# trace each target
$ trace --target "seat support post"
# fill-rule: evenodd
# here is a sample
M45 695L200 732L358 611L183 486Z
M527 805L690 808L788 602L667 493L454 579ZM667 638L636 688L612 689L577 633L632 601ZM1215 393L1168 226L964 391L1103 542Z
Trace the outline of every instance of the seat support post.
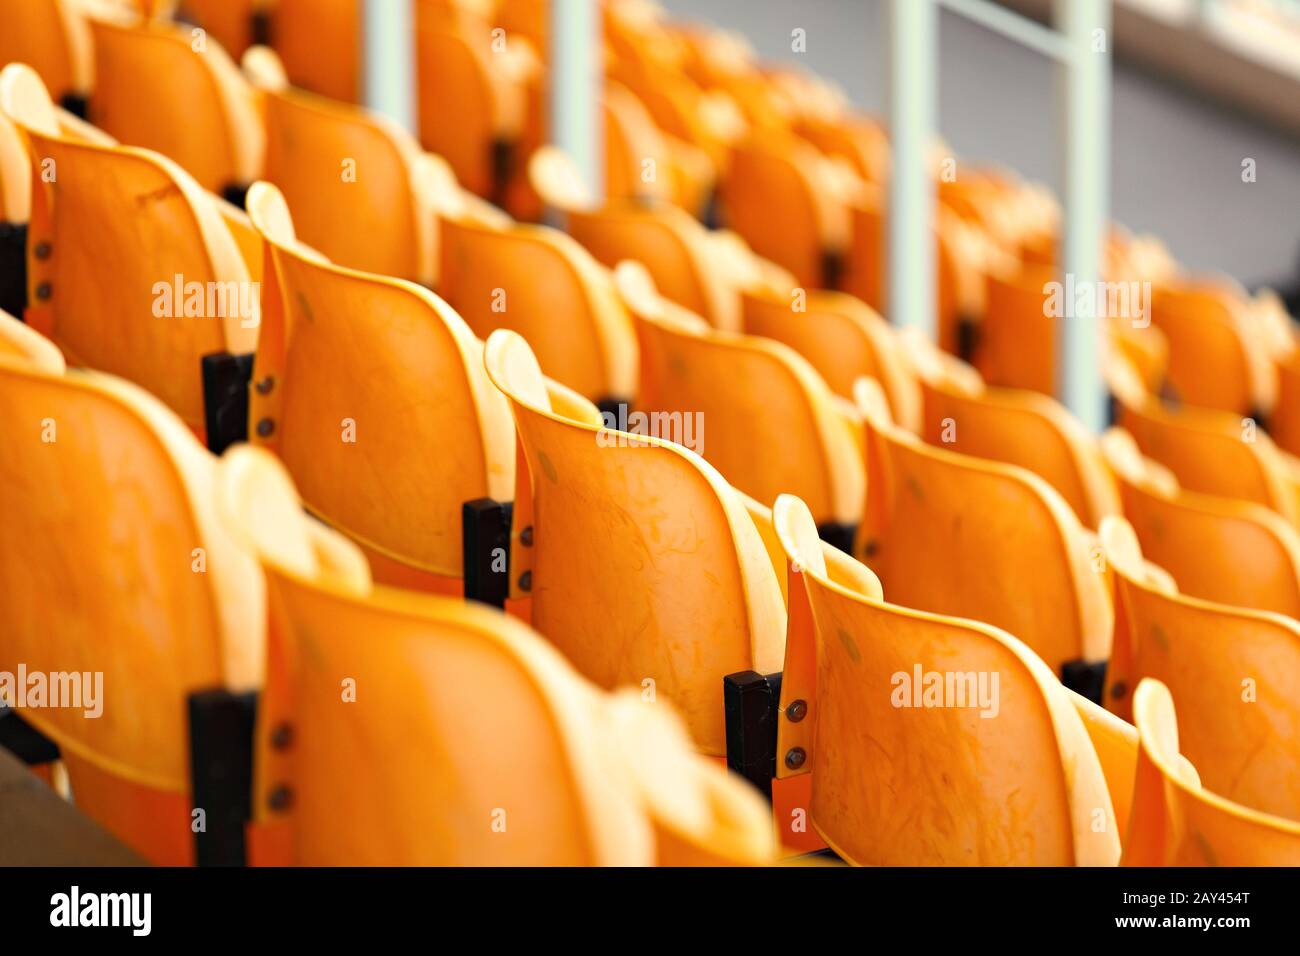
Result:
M220 688L193 693L188 699L192 807L203 813L191 820L195 833L195 861L197 866L243 866L247 864L246 825L252 819L254 732L257 697L256 692L238 693Z
M1102 705L1103 694L1107 665L1107 661L1088 662L1081 660L1074 660L1063 663L1061 679L1065 686L1098 705Z
M202 356L201 370L207 444L213 454L220 455L231 445L247 439L248 432L249 399L248 390L252 375L254 355L250 353L237 355L225 351Z
M36 766L51 763L60 759L60 752L57 745L24 720L15 709L0 705L0 746L14 754L21 761L29 766Z
M772 797L772 781L775 775L781 680L781 672L764 676L752 670L724 676L724 704L727 768L747 779L769 802Z
M509 593L510 572L509 563L513 502L498 502L491 498L483 498L464 503L462 508L464 597L468 600L474 600L503 609Z

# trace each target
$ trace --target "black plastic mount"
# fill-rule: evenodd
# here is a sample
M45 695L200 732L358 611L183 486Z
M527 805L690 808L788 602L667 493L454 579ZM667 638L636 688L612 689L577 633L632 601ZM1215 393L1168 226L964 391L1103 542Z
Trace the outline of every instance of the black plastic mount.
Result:
M27 303L27 271L26 252L28 228L26 223L7 223L0 223L0 309L22 321Z
M248 431L249 399L248 390L252 375L254 355L250 353L237 355L225 351L202 356L201 369L206 431L208 449L219 456L231 445L247 439Z
M853 544L857 526L851 523L828 522L817 526L818 534L821 540L842 551L846 554L852 555Z
M193 808L203 810L204 825L195 835L195 861L198 866L244 866L247 862L246 826L252 817L254 730L258 695L254 692L236 694L224 688L192 693L188 698L191 768L191 789Z
M1107 665L1107 661L1087 662L1080 660L1074 660L1063 663L1061 679L1065 686L1101 706Z
M958 318L956 328L956 345L958 357L968 363L972 361L979 344L980 328L978 321L965 314Z
M251 187L251 183L241 183L233 182L223 186L222 195L225 200L241 209L245 209L247 196L248 192Z
M515 172L518 160L516 144L513 139L503 138L493 139L490 150L492 185L491 201L500 208L505 208L508 186Z
M510 543L513 503L497 501L491 498L481 498L466 503L462 506L464 598L503 609L509 592L510 574Z
M51 763L60 759L60 752L57 744L42 734L28 723L12 708L0 706L0 746L14 754L18 759L29 766L36 766Z
M89 112L88 108L89 104L88 95L70 92L63 95L60 100L60 106L65 110L83 120L87 120Z
M835 290L840 288L845 268L845 256L838 250L825 249L822 254L821 261L821 271L822 289Z
M724 676L724 702L726 755L728 768L746 779L770 802L772 795L772 781L775 777L778 725L782 674L776 673L764 676L754 671L744 671Z

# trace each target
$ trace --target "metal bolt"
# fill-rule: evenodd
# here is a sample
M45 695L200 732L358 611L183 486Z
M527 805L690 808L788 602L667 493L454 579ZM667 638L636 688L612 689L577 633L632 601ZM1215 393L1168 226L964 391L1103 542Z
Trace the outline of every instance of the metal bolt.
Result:
M797 723L803 720L807 712L807 705L804 700L800 699L792 702L786 709L786 716L792 722Z
M37 286L35 292L37 299L42 301L49 300L52 295L52 285L48 282L43 282Z
M289 787L285 785L278 785L271 792L268 798L268 803L271 809L277 811L283 811L288 809L293 803L293 794Z
M864 556L871 556L875 554L878 548L878 543L874 540L868 540L864 546Z
M793 770L802 767L806 759L806 753L804 749L799 747L795 747L788 751L785 757L785 763L788 768Z
M1111 697L1117 699L1123 697L1127 692L1127 688L1125 683L1121 681L1117 681L1111 688Z
M292 742L293 736L293 731L291 725L286 722L278 724L273 730L271 736L271 744L277 750L284 750L288 749Z
M273 377L268 375L254 384L258 394L265 395L272 391L275 381Z
M525 592L530 592L531 590L532 578L531 571L525 571L520 577L518 583L520 589Z
M257 434L261 437L267 437L273 433L275 426L274 421L269 418L263 418L258 421L256 428Z
M533 526L526 526L520 533L520 540L521 544L527 547L531 547L533 543L533 539L534 533Z
M41 241L36 244L33 249L34 256L39 260L45 260L49 258L52 252L52 244L48 241Z

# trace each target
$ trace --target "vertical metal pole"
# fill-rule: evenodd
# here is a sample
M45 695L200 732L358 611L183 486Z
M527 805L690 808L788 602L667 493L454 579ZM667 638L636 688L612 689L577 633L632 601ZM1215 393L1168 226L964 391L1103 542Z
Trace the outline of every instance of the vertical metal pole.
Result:
M1080 289L1101 279L1109 211L1111 0L1055 0L1054 22L1069 44L1070 55L1060 66L1063 92L1065 227L1060 258L1064 289ZM1063 309L1058 321L1056 366L1059 398L1094 433L1103 429L1106 419L1106 403L1101 372L1104 315L1098 307L1107 298L1095 284L1096 295L1070 296L1072 308Z
M935 332L935 290L934 185L928 153L934 126L936 77L939 69L936 40L937 18L934 0L890 0L890 126L892 153L888 218L889 236L887 314L895 326L921 328L933 339Z
M362 24L362 66L363 102L369 108L389 117L414 134L416 130L416 76L414 68L415 29L413 15L413 0L357 0L361 4Z
M573 160L595 198L604 197L604 137L601 92L604 65L599 61L603 50L600 8L596 0L552 0L549 27L550 100L550 142L560 148Z

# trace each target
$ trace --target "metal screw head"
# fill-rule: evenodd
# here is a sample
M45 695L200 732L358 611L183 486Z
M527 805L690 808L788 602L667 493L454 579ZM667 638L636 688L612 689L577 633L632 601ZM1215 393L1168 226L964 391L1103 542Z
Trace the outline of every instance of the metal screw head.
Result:
M534 530L532 526L526 526L520 533L520 541L522 545L530 547L533 545Z
M273 433L275 427L273 419L267 418L262 418L257 423L256 428L257 434L261 437L267 437Z
M525 571L520 577L518 583L520 590L527 592L531 592L532 576L531 571Z
M42 282L37 287L35 291L36 298L43 301L51 299L52 293L52 285L48 282Z
M33 248L33 253L36 259L41 260L45 260L49 258L52 253L52 244L48 241L39 241Z
M790 703L786 709L786 716L792 722L796 723L802 721L807 713L807 705L804 700L800 699Z
M868 540L864 545L863 551L865 556L871 556L875 554L878 548L878 543L874 540Z
M275 382L274 377L268 375L256 382L255 387L256 391L261 395L265 395L272 391Z
M1125 683L1121 681L1117 681L1111 688L1111 697L1117 699L1123 697L1127 692L1127 687Z
M287 810L293 804L293 797L292 792L288 786L284 785L278 785L272 789L268 797L268 804L272 810L281 811Z
M273 730L270 739L273 747L278 750L286 750L292 744L293 734L292 727L288 722L278 724Z
M802 767L806 760L806 753L804 749L799 747L795 747L788 751L785 757L785 763L788 768L793 770Z

